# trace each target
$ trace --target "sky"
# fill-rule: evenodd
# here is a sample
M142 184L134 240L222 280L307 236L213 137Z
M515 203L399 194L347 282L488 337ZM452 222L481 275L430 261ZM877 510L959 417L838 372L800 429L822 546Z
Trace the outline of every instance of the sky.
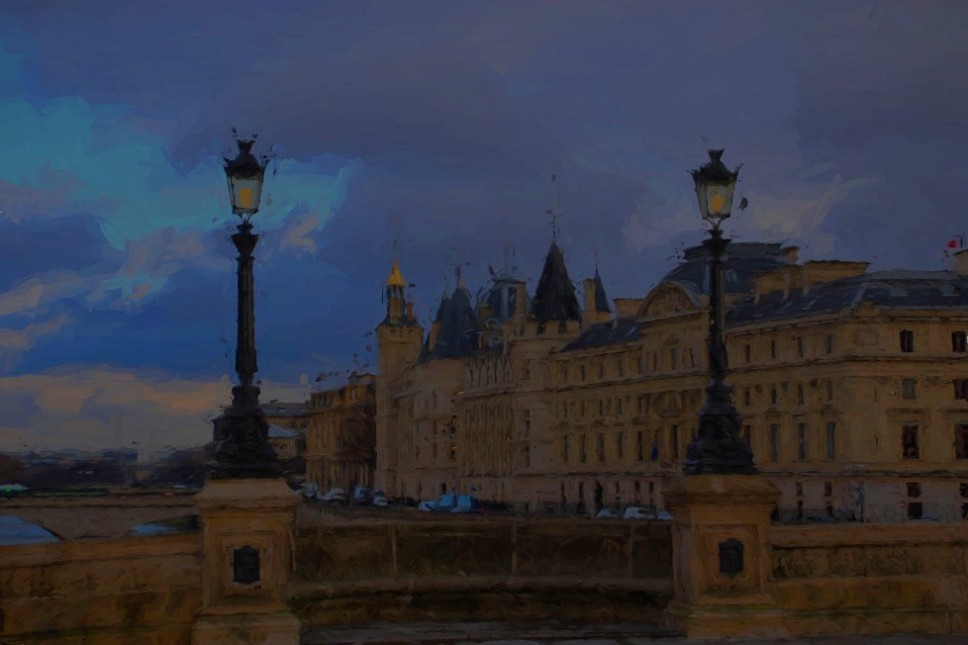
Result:
M942 269L944 243L967 229L963 207L968 141L968 2L851 0L817 1L447 1L197 2L6 0L0 12L0 449L197 446L211 438L210 418L230 399L235 343L235 254L229 238L234 226L220 159L233 153L232 128L259 135L256 150L274 154L256 227L256 322L263 400L300 400L318 376L375 365L373 329L383 317L381 289L395 254L409 283L417 314L425 324L458 265L473 292L485 285L489 267L513 266L533 287L552 236L546 209L555 198L562 214L558 239L575 282L600 270L609 297L642 297L704 233L688 171L704 163L707 148L725 148L724 162L742 166L738 191L751 205L727 222L734 240L798 244L803 259L866 260L875 268Z

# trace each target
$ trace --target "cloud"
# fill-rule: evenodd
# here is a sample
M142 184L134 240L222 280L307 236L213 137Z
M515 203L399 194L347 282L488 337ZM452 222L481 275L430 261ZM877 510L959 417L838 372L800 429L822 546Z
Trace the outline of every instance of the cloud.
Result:
M206 381L180 379L156 370L128 370L109 367L73 366L40 374L0 377L0 403L6 411L6 432L0 433L0 449L22 448L12 442L21 441L35 447L65 447L93 449L119 445L119 430L124 436L126 445L134 442L173 446L198 445L209 440L211 429L208 419L218 414L220 406L230 401L229 389L214 379Z

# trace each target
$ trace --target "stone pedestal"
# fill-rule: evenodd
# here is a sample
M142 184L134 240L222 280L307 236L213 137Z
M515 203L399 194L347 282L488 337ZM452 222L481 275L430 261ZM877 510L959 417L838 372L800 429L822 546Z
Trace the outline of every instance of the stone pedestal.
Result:
M768 636L784 635L782 616L767 588L770 560L765 534L779 493L771 483L759 475L707 475L681 476L663 489L666 505L673 517L674 600L666 611L668 626L697 638Z
M292 568L292 525L295 506L301 500L280 479L227 479L209 481L195 499L202 519L203 561L203 610L194 628L192 641L196 645L232 644L299 645L299 620L288 611L285 595Z

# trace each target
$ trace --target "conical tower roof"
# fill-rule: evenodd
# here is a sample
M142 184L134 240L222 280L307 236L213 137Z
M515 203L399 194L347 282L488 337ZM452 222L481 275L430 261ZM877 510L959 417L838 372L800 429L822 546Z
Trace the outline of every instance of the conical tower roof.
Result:
M468 355L477 348L479 331L477 319L472 306L470 294L466 287L459 285L450 296L442 298L435 320L439 325L433 347L429 346L429 338L422 360L437 358L455 358Z
M575 292L575 288L568 274L563 254L557 244L553 242L547 254L542 272L532 303L532 312L537 322L559 321L563 322L568 320L581 321L581 312Z

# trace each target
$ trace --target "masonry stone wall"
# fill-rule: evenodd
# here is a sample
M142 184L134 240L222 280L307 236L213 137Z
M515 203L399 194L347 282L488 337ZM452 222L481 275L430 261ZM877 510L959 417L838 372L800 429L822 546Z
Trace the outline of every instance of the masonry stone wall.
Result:
M352 517L304 507L300 512L295 538L295 571L290 589L290 605L306 627L377 620L478 620L572 618L661 622L661 611L672 594L672 564L670 530L667 522L640 522L507 516L498 517L435 515L384 517Z
M771 549L771 574L770 589L780 608L789 611L786 621L790 635L840 633L884 633L893 632L930 633L968 633L968 532L964 524L910 523L901 525L869 525L772 526L766 533Z
M196 533L120 539L96 539L0 548L0 643L116 644L174 645L188 642L200 606L202 586L200 560L201 546Z

